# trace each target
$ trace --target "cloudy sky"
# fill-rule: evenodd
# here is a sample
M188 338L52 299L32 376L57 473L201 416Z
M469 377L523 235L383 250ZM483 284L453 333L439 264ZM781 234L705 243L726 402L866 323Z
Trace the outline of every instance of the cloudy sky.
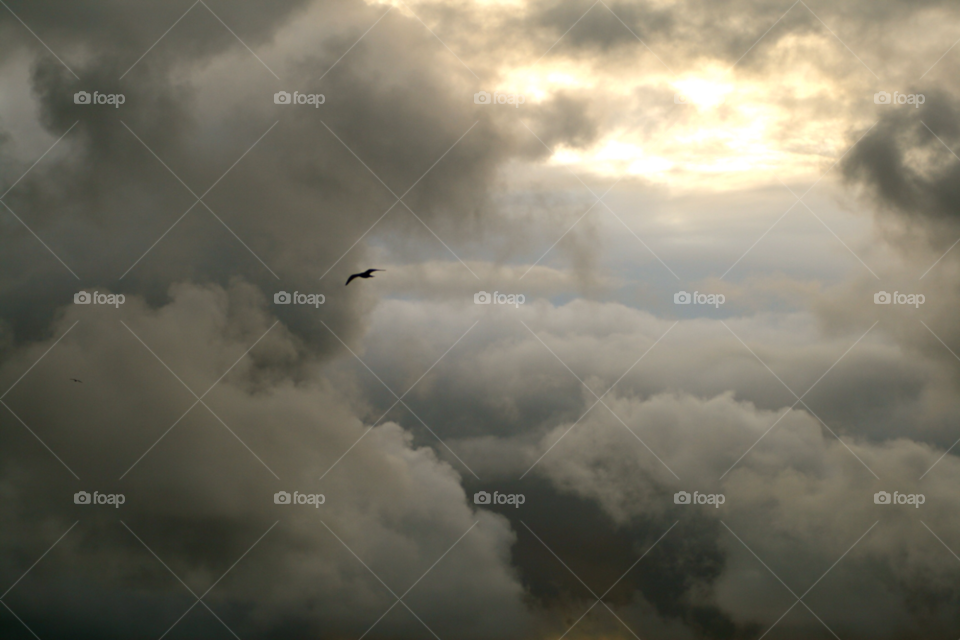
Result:
M960 636L960 299L960 6L948 0L706 0L247 1L1 0L0 36L0 637L15 639L497 639L951 639ZM371 268L386 270L343 286L349 275Z

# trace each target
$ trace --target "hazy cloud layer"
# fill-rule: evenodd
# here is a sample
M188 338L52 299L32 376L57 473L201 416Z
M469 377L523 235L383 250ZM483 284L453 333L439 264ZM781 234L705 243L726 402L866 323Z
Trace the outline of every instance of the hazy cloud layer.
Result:
M185 5L72 2L12 3L0 14L0 513L0 636L126 638L167 637L573 638L946 637L960 626L955 503L958 371L958 121L954 6L944 1L782 5L768 1L590 3L219 3ZM74 504L77 491L125 495L122 507ZM124 94L122 107L76 104L78 91ZM126 296L120 306L72 304L80 290ZM724 295L722 306L675 304L680 290ZM325 95L322 106L275 104L279 91ZM876 102L878 91L925 94L920 107ZM523 494L523 505L475 504L474 493ZM325 295L323 305L277 304L280 291ZM282 491L325 496L322 506L276 504ZM524 104L479 104L478 91L520 93ZM724 504L677 504L674 493L723 494ZM923 496L923 505L874 504L882 492ZM925 296L922 304L878 304L883 293ZM387 269L344 288L347 275L370 267ZM483 293L515 297L487 304Z

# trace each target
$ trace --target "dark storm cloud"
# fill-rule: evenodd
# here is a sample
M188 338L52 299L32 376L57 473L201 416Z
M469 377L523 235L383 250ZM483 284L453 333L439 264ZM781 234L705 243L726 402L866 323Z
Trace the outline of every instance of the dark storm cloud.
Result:
M955 320L958 310L956 293L960 288L956 275L957 253L953 246L960 232L960 163L954 151L960 142L960 108L955 94L942 89L924 89L926 102L920 109L883 109L878 123L870 130L856 135L863 136L840 165L845 182L858 190L864 201L880 213L876 218L882 238L896 248L907 260L906 265L891 270L882 284L862 281L837 291L864 302L852 305L834 297L818 306L827 324L842 326L855 318L877 317L876 305L869 305L870 295L878 289L924 293L929 302L921 319L915 314L884 314L881 329L909 350L922 352L926 357L940 362L944 376L935 394L955 395L957 390L956 359L950 350L960 337ZM955 439L952 428L942 425L942 418L934 418L920 437L935 433L938 444ZM902 396L910 386L898 388Z
M2 305L5 390L77 319L76 329L4 400L83 479L80 485L7 409L1 419L3 437L4 583L10 585L75 518L83 520L45 567L8 596L12 607L44 636L69 631L99 637L162 633L191 602L189 595L120 524L117 512L73 512L72 493L82 489L128 493L123 519L200 594L277 519L285 520L217 591L211 604L247 635L277 638L290 631L358 636L394 603L388 590L318 521L322 518L399 594L408 588L475 522L480 523L409 596L409 605L442 635L511 637L525 627L519 586L508 564L512 535L504 519L470 511L456 472L393 423L380 423L317 488L317 481L365 432L365 427L324 384L313 355L344 349L318 319L349 342L360 335L370 303L360 287L342 288L345 275L364 263L365 244L338 260L402 193L420 180L404 201L452 244L470 232L457 224L471 215L477 225L491 212L480 206L496 166L515 151L494 120L478 112L462 69L417 21L392 13L318 84L317 80L382 13L350 4L315 6L308 20L346 22L335 42L304 48L300 32L274 43L299 4L213 7L283 77L279 82L199 4L122 81L118 79L177 17L166 5L109 12L110 6L71 3L62 10L21 15L81 78L42 51L33 63L31 91L51 143L74 125L57 149L33 169L3 200L80 276L79 282L4 210ZM236 437L200 404L122 480L118 480L195 399L119 322L120 315L199 396L270 327L275 313L282 321L208 397ZM272 494L292 490L325 492L330 501L322 516L307 510L277 511ZM255 257L200 203L121 281L122 275L200 196L257 143L203 201L256 253ZM395 238L407 233L437 241L399 204L377 230ZM121 310L74 306L71 297L79 289L121 292L128 298ZM419 636L426 630L399 606L373 635ZM323 308L272 305L279 289L326 293ZM124 93L127 102L119 109L73 104L74 92ZM325 93L323 109L272 103L280 90ZM4 163L4 191L30 166ZM56 600L66 623L43 619ZM120 616L84 614L120 609ZM60 403L47 402L50 393L65 395ZM3 14L5 33L14 17Z
M559 613L568 627L597 601L591 592L604 595L603 601L624 615L632 615L628 608L636 601L645 601L664 619L680 620L710 637L730 636L736 626L718 607L697 605L685 597L692 590L709 587L722 571L725 556L716 543L718 522L696 517L687 520L682 527L673 527L682 513L637 514L626 522L617 522L594 501L563 490L538 475L522 481L505 479L486 484L467 482L468 494L481 489L524 494L526 501L522 509L505 506L489 508L510 520L518 537L511 554L528 594L539 610ZM623 632L623 627L601 605L578 624L577 636L592 628L596 631ZM664 491L658 500L671 501L671 496Z
M919 224L929 229L931 242L936 246L948 247L952 239L937 232L956 227L960 210L960 162L951 151L960 139L960 110L955 96L939 91L926 93L926 102L921 109L891 109L884 111L879 123L862 138L842 164L843 175L849 182L863 184L882 208L895 212L914 224Z
M321 291L330 297L333 326L352 338L361 307L355 290L341 291L343 277L363 265L364 243L343 254L414 184L404 203L447 242L457 247L487 226L498 227L496 212L485 201L497 165L516 153L535 158L547 152L530 137L518 148L510 131L519 126L473 105L469 74L419 24L394 12L317 83L346 50L328 43L303 50L294 44L272 43L281 18L260 21L260 30L242 34L274 54L269 63L282 75L279 82L218 23L193 31L209 15L200 4L120 81L119 76L151 45L140 14L127 9L101 24L95 18L104 8L72 7L80 16L74 31L50 17L30 16L55 50L83 45L98 55L70 61L80 80L49 56L41 56L33 71L32 90L39 104L41 122L54 140L76 124L60 144L63 156L53 154L20 181L5 200L80 278L80 285L142 292L156 305L166 300L167 283L186 279L226 284L235 275L256 283L267 293L283 288ZM8 278L3 288L4 308L17 336L36 337L77 282L5 211L9 249L4 251ZM547 135L552 143L567 139L579 145L596 135L582 102L562 99L547 104L536 118L547 120L566 113ZM412 237L444 259L453 258L403 205L397 203L373 232ZM312 21L344 19L358 38L383 13L336 3L310 14ZM328 97L322 108L273 105L272 94L279 89L322 92ZM329 339L296 308L284 308L280 315L315 348ZM126 103L119 109L74 104L73 95L78 90L125 93ZM203 75L219 54L233 76ZM193 205L189 213L138 264L133 264ZM28 165L7 170L4 182L11 185ZM261 8L249 14L239 10L238 21L255 21ZM114 39L108 27L122 31L126 22L138 23ZM198 205L190 190L199 196L215 183L216 187ZM276 13L291 12L296 5L280 5ZM37 281L50 283L38 292ZM330 268L328 279L315 281Z
M925 494L931 507L922 516L944 518L936 523L925 520L934 531L951 528L949 513L931 505L949 502L951 490L941 482L919 484L916 478L939 457L939 452L901 440L878 447L847 437L847 444L882 476L879 482L840 443L805 412L788 415L728 476L716 481L730 464L775 422L776 413L756 412L747 404L720 397L705 401L659 395L635 406L646 406L638 416L618 397L609 403L683 479L664 483L665 474L638 475L635 467L654 465L617 421L593 419L569 433L563 454L544 460L544 473L580 495L597 497L606 510L621 522L675 508L670 499L657 498L658 491L648 485L723 493L727 501L721 509L707 508L696 513L677 511L682 526L696 516L725 521L789 586L810 585L879 518L877 527L831 579L845 585L838 593L835 581L810 602L828 623L845 620L847 607L870 606L876 590L874 576L885 573L882 581L888 593L897 593L884 612L871 608L871 615L914 629L950 627L949 618L932 619L912 614L909 593L918 582L941 583L953 567L939 565L935 542L914 515L881 511L873 503L872 494L884 486L896 485ZM720 602L725 615L739 624L771 625L790 604L789 593L764 590L761 584L777 585L775 577L755 573L763 567L723 526L689 550L695 557L708 551L711 543L719 546L725 559L705 601L703 592L692 588L685 596L695 602ZM811 633L818 623L814 619L789 621L785 626ZM954 598L954 592L945 592L929 602L946 608ZM954 458L936 472L952 478L958 471ZM739 445L727 446L751 432Z
M167 66L172 59L187 60L202 58L237 44L235 37L220 24L214 14L222 19L251 46L266 43L274 31L307 3L303 0L282 0L269 4L208 2L209 10L201 3L129 3L120 1L88 2L53 1L36 3L12 0L6 3L16 17L6 10L0 18L0 23L14 41L46 54L46 50L24 28L17 17L25 23L61 58L114 57L125 71L172 25L186 13L186 17L163 39L166 44L153 52L153 60L145 59L146 65Z
M380 423L337 467L332 466L364 433L365 427L317 375L299 385L284 379L265 386L256 360L297 353L298 340L269 316L251 285L237 285L231 291L182 284L172 291L172 303L154 311L133 295L121 310L72 307L56 325L57 334L76 326L3 400L78 475L77 480L7 408L0 418L3 564L4 585L11 585L76 519L81 523L5 601L44 637L79 627L97 637L120 637L134 624L138 634L159 635L193 603L187 591L123 526L121 519L198 594L212 585L275 521L281 521L211 594L210 605L245 637L280 637L287 626L360 636L393 602L389 592L322 523L326 524L398 594L407 589L466 532L470 531L409 595L407 602L430 626L445 635L510 637L525 626L519 587L508 565L512 535L504 519L469 508L456 472L427 449L411 447L410 436L393 423ZM14 380L53 343L28 347L3 365L3 380ZM124 493L126 501L121 508L72 504L74 492ZM383 620L380 635L418 636L423 629L412 615ZM273 504L274 492L324 493L327 502L320 507ZM237 361L237 365L203 401L178 421L195 400L184 384L200 394ZM169 366L173 374L138 341L138 336ZM55 607L64 617L47 619L44 614ZM81 376L83 385L72 383L63 372ZM236 361L261 337L249 355Z
M494 509L509 518L518 536L513 559L530 594L544 611L562 612L566 630L593 602L588 591L526 531L525 521L594 589L601 592L643 552L651 534L679 520L677 538L660 550L663 558L646 560L607 601L642 637L673 621L712 637L749 637L763 632L793 601L719 522L722 517L794 589L809 587L880 516L878 534L842 564L810 605L830 622L844 624L848 607L870 609L873 622L848 623L852 637L890 625L908 636L922 629L949 629L954 590L937 589L913 596L925 581L940 585L954 569L939 563L947 553L917 519L874 510L872 493L890 486L925 493L930 507L920 515L936 533L954 527L947 505L958 469L955 456L940 457L955 439L956 404L939 354L903 350L875 332L844 355L876 318L824 340L815 317L789 316L777 330L762 317L726 321L800 395L829 372L792 412L795 397L724 327L705 321L682 321L604 399L644 443L639 442L602 404L582 416L596 400L574 376L602 395L672 323L623 306L580 300L557 308L535 299L519 309L391 301L375 312L366 361L389 385L405 390L477 318L480 323L406 398L408 403L482 479L478 482L465 473L467 496L480 489L526 495L524 507ZM690 511L673 505L672 494L679 490L725 493L728 501L720 511ZM423 443L436 441L404 409L391 414ZM600 609L584 619L595 633L614 633L618 624ZM795 633L815 633L818 623L813 617L785 621ZM573 374L519 323L522 319L573 370ZM389 348L402 339L423 340L408 353ZM359 368L353 375L371 389L379 383ZM915 598L922 597L937 614L915 608ZM681 479L676 479L642 443L647 444ZM884 613L871 606L883 591ZM874 307L871 292L857 308ZM456 468L463 468L449 453L442 454ZM530 474L518 480L543 455Z
M795 402L791 394L723 327L703 319L684 322L604 399L683 480L679 481L601 405L547 452L595 400L575 376L602 394L673 322L620 305L580 300L558 307L542 299L571 287L545 268L530 273L530 303L520 310L472 306L468 296L494 279L476 280L399 204L373 234L405 258L443 258L464 277L452 287L463 304L373 300L391 287L380 280L343 289L344 275L382 255L362 241L318 284L318 279L412 184L463 136L404 201L458 251L479 232L514 233L487 196L507 160L541 160L549 153L517 122L520 116L550 146L586 147L602 137L602 106L585 93L560 93L529 109L495 111L474 106L475 78L416 21L395 10L319 81L383 10L352 4L217 5L209 4L282 77L277 80L200 4L121 81L119 77L187 7L82 4L11 5L82 77L78 81L4 12L1 30L38 55L29 87L51 142L78 121L73 131L4 199L81 277L79 284L6 210L0 210L1 389L11 386L76 320L77 326L4 400L82 479L77 481L10 411L0 410L0 574L8 586L77 518L76 529L5 600L45 637L70 634L102 638L160 634L194 599L119 522L121 516L193 590L202 593L277 520L282 521L211 594L210 605L245 637L360 636L395 600L361 560L399 595L475 523L479 523L409 595L409 606L444 638L558 635L592 603L591 596L519 522L527 522L595 591L602 592L676 520L681 523L608 597L608 604L645 637L757 637L793 600L720 523L721 516L792 585L811 585L877 517L884 522L815 593L812 606L832 624L856 611L869 612L839 628L841 637L912 637L956 628L956 571L916 514L875 510L869 496L879 488L910 490L953 440L952 389L928 356L865 340L807 400L851 449L838 442L804 407L791 412L723 481L719 476ZM844 167L911 219L950 220L954 171L906 113L891 113ZM615 13L671 62L718 54L733 62L787 9L772 2L686 3L668 8L610 3ZM873 321L868 293L839 311L825 341L809 316L757 317L728 322L798 393L814 382ZM352 346L367 329L374 335L360 355L397 394L407 390L483 312L482 323L404 399L484 480L477 481L403 406L373 424L396 399L319 323L321 319ZM599 3L556 50L616 54L641 43ZM935 510L922 516L935 532L957 531L952 491L960 474L955 456L944 456L923 488ZM119 277L196 199L122 123L121 119L199 196L279 120L204 201L279 275L279 281L200 204L120 282ZM540 4L521 23L525 42L551 44L589 4ZM855 48L873 36L864 19L904 19L905 2L836 8ZM225 424L199 404L122 480L117 479L196 399L229 367L280 317L280 321L205 399ZM469 495L480 487L528 493L528 509L496 513L472 506ZM679 488L725 491L730 501L723 511L681 509L670 498ZM424 637L428 631L399 604L369 637ZM74 490L124 491L130 502L120 510L87 510L70 502ZM799 4L759 47L823 27ZM119 310L69 305L78 287L126 292L128 302ZM931 99L922 117L950 145L958 139L954 107ZM323 491L329 501L320 511L273 505L275 490ZM121 110L74 106L72 94L87 87L128 96ZM275 307L271 295L279 289L327 293L324 308ZM322 108L274 106L271 95L279 89L324 92ZM198 637L227 632L199 606L178 632ZM577 632L626 633L598 608ZM807 636L824 631L814 618L786 620L789 631ZM17 179L31 161L1 164L5 186ZM118 320L122 319L184 380L182 385ZM421 286L417 264L398 273L409 291ZM597 249L588 233L578 257L583 265ZM575 372L574 376L518 320L522 319ZM23 630L3 612L0 631ZM571 199L557 196L556 209L568 214ZM853 452L884 478L879 485ZM466 15L444 8L451 24ZM546 453L531 475L519 476Z

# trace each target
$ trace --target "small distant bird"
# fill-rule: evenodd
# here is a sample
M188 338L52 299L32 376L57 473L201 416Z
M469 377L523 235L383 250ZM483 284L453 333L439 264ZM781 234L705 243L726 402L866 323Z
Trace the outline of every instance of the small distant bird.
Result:
M383 269L369 269L364 272L350 275L347 281L345 286L350 284L351 281L356 278L362 278L367 279L373 277L373 272L380 271L386 271Z
M71 381L78 383L82 383L82 381L78 379L74 378L70 378Z

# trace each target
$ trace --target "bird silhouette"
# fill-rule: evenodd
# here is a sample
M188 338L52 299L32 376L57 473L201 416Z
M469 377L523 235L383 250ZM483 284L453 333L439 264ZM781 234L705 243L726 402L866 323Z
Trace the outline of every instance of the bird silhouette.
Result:
M386 271L383 269L375 269L371 268L363 272L350 275L345 285L349 285L352 280L356 278L362 278L367 279L373 277L373 272L380 271Z
M71 381L78 383L82 383L82 381L78 379L74 378L70 378Z

